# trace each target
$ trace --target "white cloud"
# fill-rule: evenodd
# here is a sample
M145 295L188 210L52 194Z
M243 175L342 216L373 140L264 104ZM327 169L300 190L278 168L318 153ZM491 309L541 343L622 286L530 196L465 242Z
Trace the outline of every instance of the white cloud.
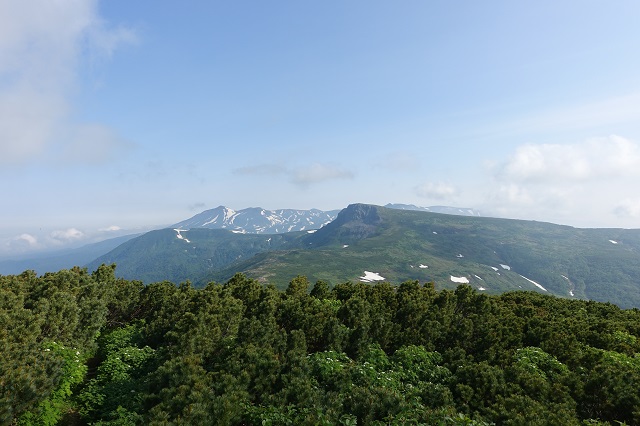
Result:
M111 226L105 228L101 228L97 231L104 232L114 232L122 230L123 229L119 226L115 225L111 225Z
M590 139L581 143L567 144L529 144L518 147L510 157L492 170L494 181L486 186L485 201L478 206L483 211L506 217L541 220L578 226L599 227L640 227L640 195L638 187L640 176L640 144L616 135L607 137Z
M234 172L235 173L243 175L253 175L276 176L284 174L288 172L286 167L282 165L278 164L272 164L267 163L251 166L243 167L235 169Z
M105 126L98 124L82 124L72 128L68 139L60 153L62 162L97 164L112 160L120 153L131 146L129 142L119 136L111 129Z
M257 165L239 168L234 170L234 173L242 175L249 175L275 177L286 176L293 183L299 186L304 187L330 180L343 179L351 179L355 176L351 171L332 164L315 163L308 166L304 166L296 168L288 168L283 165L266 163Z
M505 201L511 204L528 205L535 203L531 195L527 189L522 187L515 184L507 184L499 186L497 193L497 198Z
M640 198L634 199L627 198L621 201L613 210L614 214L621 218L627 218L640 219Z
M118 47L123 44L137 44L139 41L137 33L133 29L121 26L112 28L103 20L95 15L91 27L89 27L87 36L93 48L92 51L94 55L99 55L110 58Z
M0 1L0 164L10 165L25 163L45 155L49 150L57 151L69 135L82 134L88 132L85 126L72 124L70 117L72 106L68 97L74 88L79 64L85 54L108 57L119 44L134 41L135 35L131 30L120 28L110 29L97 15L97 0L74 0L60 1L40 0ZM104 131L100 138L96 138L87 143L102 153L113 144L107 142L107 135Z
M36 236L28 233L24 233L17 236L5 238L0 238L0 256L13 256L27 252L41 249L43 245L40 242Z
M441 182L434 183L432 182L426 182L414 188L416 195L425 198L435 200L447 200L455 197L458 193L457 189L452 185L447 183Z
M598 179L640 176L640 145L616 135L607 137L591 139L581 143L571 144L543 144L539 145L529 144L520 146L509 160L499 167L496 174L500 180L535 183L556 182L574 182Z
M48 144L51 140L51 136L56 133L59 121L63 119L66 105L61 95L56 93L43 93L34 88L23 85L19 85L6 89L0 89L0 164L11 164L20 163L43 154Z
M29 247L37 247L38 245L38 241L36 237L30 234L24 233L13 239L18 242L22 242L26 243Z
M94 230L93 232L85 232L73 227L53 230L41 229L38 231L12 236L0 237L0 257L7 257L29 253L43 252L81 246L85 244L102 241L107 238L111 238L133 232L140 232L140 228L136 231L126 230L117 225L110 225L110 226Z
M305 186L329 180L340 179L349 179L353 178L353 173L350 171L336 166L316 163L308 167L300 168L291 172L291 181L298 185Z
M66 243L79 240L85 238L85 234L81 231L75 228L70 228L63 230L56 230L51 232L50 237L54 240L62 243Z
M189 205L188 208L189 211L203 211L206 207L206 203L202 202L197 202Z

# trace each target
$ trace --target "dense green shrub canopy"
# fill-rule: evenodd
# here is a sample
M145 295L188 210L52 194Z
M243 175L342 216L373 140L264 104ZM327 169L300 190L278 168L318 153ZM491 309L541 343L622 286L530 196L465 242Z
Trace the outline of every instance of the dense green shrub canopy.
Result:
M77 268L37 277L34 273L0 277L0 424L266 424L275 425L492 424L517 425L640 424L640 310L622 310L611 304L558 298L523 291L488 297L467 286L437 292L432 285L417 282L368 284L347 282L331 288L321 280L312 286L303 276L294 278L284 293L238 274L224 284L212 283L201 289L164 282L147 285L114 277L114 266L103 266L93 273Z

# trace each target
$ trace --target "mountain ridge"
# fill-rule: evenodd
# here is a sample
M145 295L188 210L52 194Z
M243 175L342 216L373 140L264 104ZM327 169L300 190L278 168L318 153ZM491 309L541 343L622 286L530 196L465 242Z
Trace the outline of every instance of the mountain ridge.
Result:
M342 210L331 210L325 211L317 209L282 209L270 210L259 207L251 207L239 210L235 210L225 206L221 205L215 208L206 210L171 226L173 228L183 228L187 229L199 227L213 229L226 229L249 233L263 233L268 234L318 229L334 220ZM438 206L422 207L411 204L389 203L384 207L395 209L404 210L427 211L435 213L469 216L481 216L477 210L469 208L463 208L448 206ZM353 203L355 204L368 205L364 203Z
M15 259L6 259L0 260L0 274L9 275L19 274L26 270L33 270L40 274L48 272L56 272L62 269L69 269L75 266L84 265L98 257L109 252L129 240L137 237L141 235L140 233L132 233L87 244L77 248L66 248L61 250L42 253L36 253Z
M236 210L223 206L205 210L168 228L173 229L187 229L202 227L212 229L225 229L240 233L272 234L305 230L311 232L334 220L340 210L296 209L283 209L269 210L258 207ZM54 272L74 266L85 265L99 257L106 254L128 239L138 236L140 232L133 233L119 237L106 239L77 248L64 247L46 252L31 252L15 256L5 256L0 259L0 274L17 274L27 270L34 270L39 273ZM387 204L393 208L412 210L435 211L452 214L470 214L475 210L444 206L421 207L409 204ZM163 225L154 229L165 229Z
M407 210L426 211L434 213L468 216L474 216L481 217L482 215L480 212L472 208L463 207L443 206L433 206L425 207L417 206L412 204L392 203L388 203L383 207L402 210Z
M530 290L567 297L613 302L623 307L640 307L640 230L608 229L584 229L533 221L466 216L456 216L422 211L393 209L365 204L352 204L340 212L334 221L313 232L309 230L280 234L242 234L229 230L198 228L183 231L179 228L162 230L164 243L153 242L150 235L131 240L117 250L140 243L138 248L120 257L108 256L96 260L89 266L96 267L102 262L119 264L117 273L125 278L141 279L147 282L164 279L176 282L188 279L201 286L211 281L224 282L238 271L283 289L294 276L305 275L312 281L324 280L332 284L348 281L384 280L398 283L408 280L432 282L439 288L453 288L464 282L481 291L494 294L515 290Z
M175 224L171 227L188 229L195 228L224 229L245 233L272 234L317 229L333 220L339 212L338 210L328 211L322 211L317 209L303 210L289 209L269 210L258 207L247 208L237 211L221 205L213 209L206 210L190 218Z

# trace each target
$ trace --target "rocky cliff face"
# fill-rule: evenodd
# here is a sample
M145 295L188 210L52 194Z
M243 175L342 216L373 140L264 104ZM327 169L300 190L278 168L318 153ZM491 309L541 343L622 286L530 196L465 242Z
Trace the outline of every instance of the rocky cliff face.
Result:
M377 233L379 227L383 220L379 213L378 206L362 204L351 204L337 215L336 219L323 227L307 239L310 244L316 247L334 243L335 244L349 244L355 241L367 238Z

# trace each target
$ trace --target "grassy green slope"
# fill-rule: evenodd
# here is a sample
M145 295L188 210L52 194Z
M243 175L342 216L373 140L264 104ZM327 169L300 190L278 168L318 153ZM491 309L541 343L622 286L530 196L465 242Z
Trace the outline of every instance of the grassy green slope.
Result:
M538 222L488 218L454 216L414 211L404 211L373 207L373 211L362 212L372 206L354 205L345 210L333 223L303 238L305 249L285 250L265 253L208 276L220 280L237 271L244 271L250 276L284 287L293 276L301 274L312 280L322 279L334 283L358 279L367 271L376 272L393 283L407 280L434 281L439 288L453 288L458 285L450 277L465 277L473 287L492 293L523 289L545 292L522 276L541 284L550 294L612 302L624 307L640 307L640 231L617 229L581 229Z

